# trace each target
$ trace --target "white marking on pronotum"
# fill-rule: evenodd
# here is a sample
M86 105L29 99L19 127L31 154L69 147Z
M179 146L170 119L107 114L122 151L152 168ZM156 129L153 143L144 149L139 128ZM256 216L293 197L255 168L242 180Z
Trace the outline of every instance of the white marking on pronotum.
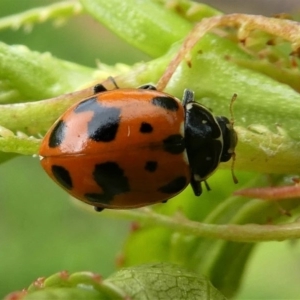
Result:
M180 125L179 132L181 136L185 137L185 127L184 129L185 125L183 121L182 121Z
M185 127L184 129L185 125L184 122L181 122L179 130L180 135L184 137L185 137L185 129L184 131ZM189 165L189 162L186 149L183 152L183 159L186 164Z
M186 106L186 110L191 110L193 108L194 104L192 103L188 103Z
M183 159L186 164L189 165L189 160L188 159L187 152L188 151L184 150L182 156L183 154Z

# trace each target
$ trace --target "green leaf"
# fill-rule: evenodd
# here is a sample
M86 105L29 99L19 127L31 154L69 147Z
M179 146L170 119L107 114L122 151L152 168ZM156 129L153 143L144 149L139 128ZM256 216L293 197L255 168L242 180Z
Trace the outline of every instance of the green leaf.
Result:
M28 294L23 298L19 298L25 300L54 300L52 299L61 300L72 300L74 299L79 300L83 300L87 299L92 300L97 300L114 299L112 298L108 298L104 295L102 295L96 291L92 290L75 288L62 288L56 287L58 288L50 288L46 290L38 291ZM6 300L10 300L8 296ZM13 298L10 299L12 300Z
M179 15L184 18L191 22L197 22L204 18L211 17L217 15L221 15L222 13L214 8L205 4L193 1L185 0L169 1L171 0L153 0L156 2L162 5L163 5L163 9L168 9Z
M106 280L106 284L113 284L125 291L126 294L131 296L132 299L196 299L210 299L214 300L226 298L218 292L205 277L194 274L177 265L162 263L156 263L123 269L119 271Z
M189 22L170 10L165 9L155 1L150 0L146 1L127 0L127 1L112 0L108 1L104 0L80 0L84 8L99 21L136 48L141 50L152 57L158 57L167 52L171 45L184 37L193 27Z
M122 269L103 281L99 275L88 272L80 272L69 275L65 272L58 273L53 275L48 278L39 279L30 286L27 291L19 292L15 292L7 296L5 300L21 299L25 300L46 299L68 300L69 299L128 299L136 299L140 300L147 299L196 299L225 300L225 297L218 292L205 277L194 274L177 265L164 263L157 263Z
M82 88L85 84L91 80L94 70L74 63L60 60L54 57L49 53L40 53L31 51L24 46L9 46L0 42L0 84L1 88L0 95L0 103L10 103L28 100L46 99Z
M6 17L2 17L0 20L0 30L9 28L14 29L18 29L23 26L26 29L31 29L32 25L36 23L40 23L45 22L51 19L57 20L55 22L61 21L69 17L79 13L81 10L81 6L78 2L62 1L60 3L56 3L43 7L36 8L32 9Z
M1 137L1 131L0 134L0 149L4 152L10 153L11 152L19 154L28 155L32 155L32 153L37 153L39 147L40 141L39 139L31 138L33 137L19 136L13 136Z

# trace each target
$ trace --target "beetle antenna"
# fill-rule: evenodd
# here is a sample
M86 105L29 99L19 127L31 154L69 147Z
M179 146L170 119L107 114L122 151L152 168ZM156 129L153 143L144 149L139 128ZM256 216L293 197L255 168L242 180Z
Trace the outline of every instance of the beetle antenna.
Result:
M108 78L112 83L115 87L117 89L119 89L119 87L116 82L114 78L115 77L109 76Z
M231 119L230 121L233 127L234 124L234 116L233 109L233 105L237 98L237 94L235 93L234 93L231 99L230 104L230 106L229 108Z
M229 110L230 112L231 118L230 122L233 129L234 129L234 125L235 119L234 121L233 105L237 98L237 94L235 93L234 93L231 99ZM234 183L237 184L238 182L238 180L234 172L234 168L236 160L236 155L234 147L233 150L232 157L231 170L232 178ZM237 135L236 138L237 140Z
M233 181L236 185L238 182L238 180L234 172L234 168L236 160L236 154L234 151L232 154L231 172Z

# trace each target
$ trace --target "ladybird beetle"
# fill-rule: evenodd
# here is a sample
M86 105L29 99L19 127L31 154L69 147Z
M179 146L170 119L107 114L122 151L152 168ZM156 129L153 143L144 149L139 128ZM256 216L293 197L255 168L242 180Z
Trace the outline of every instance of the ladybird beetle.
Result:
M184 92L182 103L176 98L163 92L157 91L153 85L145 85L135 89L124 89L106 90L102 84L94 87L95 95L72 106L60 117L44 137L39 152L41 159L41 164L50 177L75 198L94 206L96 210L100 211L105 208L116 209L125 209L141 207L160 202L164 202L173 197L181 191L190 183L195 195L200 196L202 191L201 182L206 180L215 170L220 162L228 161L232 157L237 141L237 137L232 124L227 118L222 116L216 117L206 108L194 100L194 93L186 88Z

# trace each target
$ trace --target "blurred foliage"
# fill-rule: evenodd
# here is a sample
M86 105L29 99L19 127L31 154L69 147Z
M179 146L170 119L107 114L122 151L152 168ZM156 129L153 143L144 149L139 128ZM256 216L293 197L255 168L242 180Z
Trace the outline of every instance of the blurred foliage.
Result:
M36 278L49 275L58 271L66 269L71 272L82 270L89 270L107 276L111 274L115 269L116 256L128 232L129 226L128 222L109 219L94 212L90 207L83 209L68 199L68 195L50 181L39 165L38 158L26 157L20 157L7 162L0 167L0 242L0 298L12 291L21 289L29 285ZM96 66L96 59L100 59L108 63L119 61L130 63L142 59L143 55L110 33L102 26L85 16L71 19L57 28L50 22L37 25L30 31L25 33L23 29L15 30L0 31L0 40L11 45L18 44L27 45L30 49L42 52L50 52L57 57L92 67ZM42 5L41 1L37 0L20 1L2 0L0 4L0 15L5 16ZM110 41L105 43L105 48L98 38L100 31L102 38ZM53 0L44 0L43 5L52 4ZM118 49L123 49L122 54Z
M107 218L106 214L96 214L91 208L72 200L71 205L67 195L51 182L42 171L38 164L38 158L26 157L19 157L0 165L0 215L0 266L0 298L13 290L18 290L29 285L33 280L41 276L47 276L61 270L67 270L71 273L86 270L100 274L106 277L113 273L116 256L120 252L130 227L128 222ZM252 259L245 265L253 244L239 244L217 240L213 241L175 232L167 228L148 226L137 226L125 243L123 254L119 258L118 263L127 266L148 262L153 262L156 258L190 267L194 271L210 275L219 287L236 289L237 283L245 277L245 283L237 299L254 298L266 299L275 298L292 298L298 295L298 271L295 267L295 262L299 257L299 247L297 243L271 243L260 245ZM66 73L48 74L47 82L39 82L40 78L38 74L36 78L41 99L82 87L89 83L88 77L93 77L97 59L109 65L118 62L130 64L161 55L163 48L158 52L152 52L147 44L143 50L145 54L124 42L86 15L81 15L65 22L58 28L49 22L37 25L16 31L8 30L0 31L0 40L8 45L20 44L28 46L32 51L50 52L57 61L64 64ZM235 199L229 197L235 188L231 182L229 171L220 171L209 180L213 191L204 195L199 199L193 196L189 188L166 205L155 207L155 211L170 216L179 209L192 220L215 223L244 223L252 220L264 224L270 220L279 222L290 220L285 216L281 216L277 206L272 203ZM236 61L241 75L248 81L248 70L258 71L272 77L276 77L272 69L249 63L245 54L229 42L225 41L227 49L236 54ZM0 17L22 11L41 5L39 0L20 1L17 6L14 0L2 0L0 4ZM217 85L215 94L206 93L215 84L214 79L203 75L202 84L198 86L197 94L210 106L212 98L218 101L225 88L221 85ZM248 182L257 177L254 173L237 173L240 182ZM69 86L64 79L69 70L79 68L81 77L70 77ZM229 64L225 61L221 71L235 79ZM16 93L11 98L17 101L36 100L34 95L27 95L20 99ZM219 59L220 46L203 59ZM278 92L280 87L274 92L281 93L283 103L287 93L297 94L282 85L282 92ZM167 60L159 59L147 65L154 68L159 63L163 69ZM257 78L269 83L269 93L273 92L272 79L266 79L260 73ZM297 215L297 204L291 202L283 205L288 209L293 209ZM189 22L194 17L188 17L182 35L192 27ZM209 75L214 74L209 63L202 69ZM204 39L199 45L210 48L209 40ZM174 31L174 39L168 43L176 41L180 36L180 32ZM260 184L266 183L267 179L260 175L259 180ZM181 79L179 74L178 80L185 86L187 77ZM244 218L250 210L254 219ZM176 93L182 93L171 84L170 88ZM239 112L237 118L243 119L243 108ZM211 15L220 13L213 10L205 10ZM247 85L242 85L237 87L241 93ZM257 92L258 97L262 91L251 91L251 96ZM57 76L59 83L62 87L54 85ZM227 90L225 98L231 94L232 90ZM45 0L43 6L54 2ZM259 111L254 111L253 118L258 116ZM33 125L31 133L38 134ZM84 1L87 6L94 1ZM137 81L144 80L137 75ZM56 90L50 89L52 83ZM1 158L6 161L8 155ZM107 73L111 72L107 65ZM127 70L125 65L121 70ZM195 74L188 75L197 78ZM202 13L195 18L202 17ZM43 126L48 127L46 121Z

